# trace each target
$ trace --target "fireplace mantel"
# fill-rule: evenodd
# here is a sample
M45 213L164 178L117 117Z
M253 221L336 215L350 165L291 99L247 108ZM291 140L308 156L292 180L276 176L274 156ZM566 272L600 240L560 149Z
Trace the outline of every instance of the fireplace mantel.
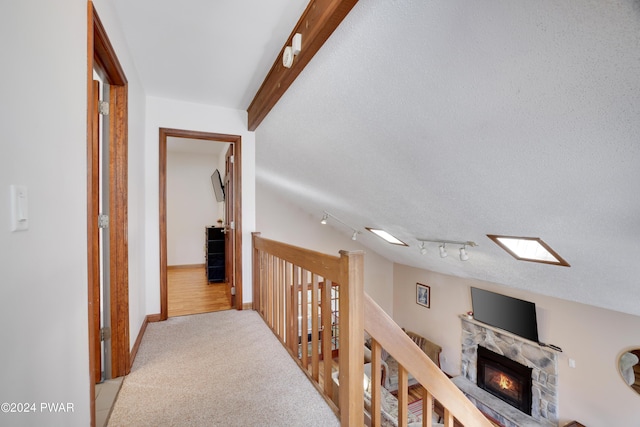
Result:
M508 332L477 321L465 315L461 315L462 333L462 354L461 377L467 381L459 381L466 386L464 392L478 405L477 396L468 391L475 388L487 394L477 386L477 349L480 345L532 369L532 402L531 421L543 426L558 424L558 356L556 352L546 347L542 347L537 343ZM485 408L490 407L498 417L493 417L500 421L502 414L498 411L503 405L491 408L492 403L484 403ZM504 425L510 426L519 424L507 422L510 417L506 417ZM514 409L524 416L528 415Z

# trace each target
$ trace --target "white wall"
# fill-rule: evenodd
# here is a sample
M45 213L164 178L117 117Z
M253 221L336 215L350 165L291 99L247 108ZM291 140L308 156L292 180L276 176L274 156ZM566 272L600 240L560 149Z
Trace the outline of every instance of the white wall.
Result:
M0 290L0 342L0 402L36 402L36 414L0 414L0 425L87 426L90 418L87 287L86 150L87 2L83 0L61 0L57 2L38 2L34 14L34 5L28 2L4 2L0 16L0 44L3 55L3 69L0 81L0 126L3 135L0 147L0 268L2 275ZM121 62L130 82L130 145L141 142L144 129L135 122L143 123L144 106L141 90L123 44L113 23L111 10L100 7L106 1L100 0L97 7L117 52L124 52ZM133 202L128 209L134 223L129 229L131 261L130 277L133 284L131 311L135 320L140 300L137 285L143 282L141 242L145 241L135 224L143 205ZM27 185L29 194L30 230L13 233L9 231L9 184ZM60 402L73 404L73 413L40 413L40 402ZM129 196L141 198L143 174L134 172L130 177L132 189ZM143 155L139 145L130 149L130 161L139 168Z
M400 325L416 332L441 345L443 349L441 362L443 370L452 375L460 374L461 326L459 315L471 310L470 286L478 287L533 302L537 307L540 341L560 346L564 351L559 354L559 404L560 426L573 419L589 426L636 425L640 415L640 397L624 383L617 369L617 361L620 354L632 347L640 348L640 317L530 293L490 283L454 277L402 265L394 264L394 319ZM424 308L415 303L416 281L431 286L431 309ZM568 368L568 358L575 359L576 368Z
M168 265L189 265L205 263L205 227L215 225L219 217L218 206L211 182L211 175L218 167L218 155L199 153L167 152L167 253Z
M302 247L331 255L338 256L340 250L365 250L365 271L364 275L365 285L365 291L391 316L393 312L393 263L387 260L369 249L364 248L359 242L351 240L351 231L340 228L334 228L331 224L321 225L322 211L315 216L309 214L282 198L269 187L258 182L256 186L256 231L260 232L262 237Z
M146 110L145 163L145 179L146 191L145 195L146 259L146 306L147 314L160 313L159 276L159 176L158 172L159 158L159 128L164 127L178 129L238 135L242 136L242 224L243 302L251 302L252 275L251 270L251 233L255 228L255 140L254 133L247 130L247 112L242 111L155 97L147 97Z
M89 421L89 375L87 313L86 164L86 1L64 0L60 2L39 2L34 13L34 4L18 1L4 2L0 16L0 44L3 55L2 77L0 81L0 128L2 132L0 163L0 311L0 402L37 402L37 414L0 414L0 424L17 426L46 425L87 425ZM10 233L9 184L27 185L29 198L29 230ZM73 414L39 414L40 402L72 402L76 410Z

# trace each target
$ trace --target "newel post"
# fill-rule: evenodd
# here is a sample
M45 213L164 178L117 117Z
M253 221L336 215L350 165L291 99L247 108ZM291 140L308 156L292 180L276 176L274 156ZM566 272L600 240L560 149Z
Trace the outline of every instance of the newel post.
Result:
M256 247L256 240L260 238L261 232L252 232L252 289L253 293L252 298L252 304L253 310L257 311L261 314L260 307L261 303L260 298L261 293L260 288L261 275L259 251Z
M363 386L364 362L364 251L340 251L340 268L339 329L339 383L340 387L339 396L341 426L364 426L364 390Z

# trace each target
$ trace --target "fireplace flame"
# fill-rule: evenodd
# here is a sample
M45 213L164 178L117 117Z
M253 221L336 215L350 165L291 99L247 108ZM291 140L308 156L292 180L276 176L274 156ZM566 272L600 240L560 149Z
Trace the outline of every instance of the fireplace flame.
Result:
M501 373L498 380L498 384L500 388L504 390L508 390L512 389L513 385L513 383L511 379L506 376L502 374Z

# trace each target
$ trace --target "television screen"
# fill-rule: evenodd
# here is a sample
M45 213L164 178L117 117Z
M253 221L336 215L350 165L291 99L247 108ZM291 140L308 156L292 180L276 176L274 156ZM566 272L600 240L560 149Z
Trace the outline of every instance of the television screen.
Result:
M211 176L211 180L217 202L222 202L225 200L224 189L221 178L220 173L217 168Z
M487 324L510 332L532 341L539 342L538 336L537 323L536 308L534 303L472 287L471 291L474 319Z

